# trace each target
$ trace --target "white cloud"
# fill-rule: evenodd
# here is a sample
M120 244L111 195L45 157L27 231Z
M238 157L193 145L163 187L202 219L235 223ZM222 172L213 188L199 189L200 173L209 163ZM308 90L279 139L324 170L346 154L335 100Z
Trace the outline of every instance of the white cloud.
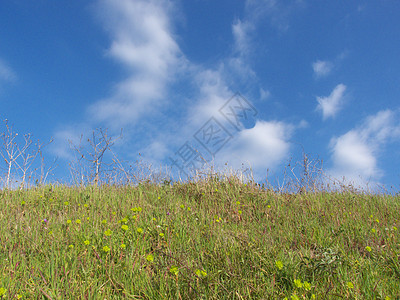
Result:
M195 77L195 79L199 92L196 102L193 106L189 108L189 120L196 126L198 126L214 115L218 113L218 111L230 97L234 94L227 86L223 77L223 71L219 70L205 70L200 72Z
M134 123L159 107L162 102L167 98L167 85L178 71L186 62L173 36L168 12L173 9L170 2L155 0L148 1L140 0L133 1L127 0L114 1L110 0L102 0L97 4L100 18L107 28L112 41L111 46L108 53L125 67L130 74L128 78L117 84L115 91L109 98L101 100L90 107L89 111L95 120L108 122L110 126L116 127Z
M343 84L338 84L334 89L328 97L317 97L318 104L317 109L322 111L323 120L325 120L330 117L335 117L338 112L342 107L343 103L344 93L347 87Z
M227 60L227 67L231 76L235 77L243 82L247 82L257 77L251 66L249 62L251 58L252 46L252 41L251 34L255 29L255 25L254 20L249 20L247 16L245 16L244 20L237 19L232 25L232 34L234 39L233 52L231 56Z
M256 21L263 20L267 17L271 25L279 30L279 31L284 32L289 29L289 18L292 13L299 8L303 6L303 1L296 0L290 1L266 0L246 0L246 10L249 15L249 18Z
M168 148L166 143L167 142L160 139L161 140L153 140L146 148L141 151L139 152L144 154L147 160L151 160L152 163L158 163L164 159L168 153Z
M229 67L232 74L241 82L247 84L250 82L254 87L254 82L257 82L257 76L253 69L251 63L254 58L254 37L256 33L257 26L264 25L265 20L270 23L271 26L283 32L289 28L289 15L302 4L299 0L285 2L274 0L245 0L245 10L243 19L236 19L232 25L232 34L234 39L233 54L227 61L227 67Z
M364 139L358 130L352 130L341 136L338 138L331 139L332 157L335 169L332 173L336 176L340 177L344 176L352 180L358 180L359 175L366 180L372 177L376 177L380 174L377 168L377 161L370 146L365 138Z
M305 120L301 120L298 125L297 127L303 129L303 128L307 128L311 125Z
M385 110L379 112L375 115L367 117L364 123L363 130L362 128L361 133L364 138L373 137L377 144L381 144L385 142L389 139L396 139L400 137L400 128L399 113L389 110Z
M242 164L251 166L255 174L262 176L266 176L268 168L272 169L276 167L286 159L289 155L290 145L289 140L292 135L294 128L292 125L283 122L273 121L258 121L253 128L241 130L230 143L217 154L216 161L221 164L228 162L229 165L239 170Z
M367 182L375 183L383 176L383 172L378 168L378 158L380 153L383 152L385 144L391 140L395 140L400 138L400 128L399 113L389 110L381 111L374 115L370 116L358 127L337 138L332 138L330 142L330 146L332 153L333 166L327 173L334 178L341 179L345 176L346 181L355 183L356 185L365 186Z
M270 91L266 90L265 90L262 88L260 88L259 91L260 96L260 100L267 100L270 96L271 95Z
M68 126L55 132L54 138L54 142L49 145L49 151L58 158L63 159L70 161L70 162L74 160L74 154L76 154L72 149L74 145L78 147L82 136L82 142L85 142L87 140L83 137L88 137L90 133L90 127L86 124L80 124L75 126Z
M237 86L240 84L254 86L254 82L258 82L257 76L252 67L252 62L254 51L253 35L257 27L263 20L268 19L275 26L282 30L286 30L288 22L288 17L292 10L298 6L298 1L290 1L290 3L284 4L274 0L246 0L245 7L245 12L242 19L236 19L232 25L232 33L234 41L232 55L221 61L220 65L215 70L203 70L197 71L198 75L195 76L195 80L200 88L200 96L196 106L191 110L196 112L196 114L192 114L194 119L199 119L201 116L209 118L212 114L216 113L223 103L229 99L234 93L228 87L233 85ZM269 98L270 92L259 87L260 99L263 100Z
M236 20L232 26L232 31L234 39L235 45L235 49L238 51L239 55L245 55L249 52L251 40L250 42L250 33L255 29L254 24L250 23L249 21L245 21L243 22L240 20Z
M14 71L2 60L0 58L0 80L9 81L13 81L16 79L16 75Z
M333 66L333 63L326 61L317 60L317 61L312 64L312 66L314 73L317 78L323 77L329 75L332 70Z

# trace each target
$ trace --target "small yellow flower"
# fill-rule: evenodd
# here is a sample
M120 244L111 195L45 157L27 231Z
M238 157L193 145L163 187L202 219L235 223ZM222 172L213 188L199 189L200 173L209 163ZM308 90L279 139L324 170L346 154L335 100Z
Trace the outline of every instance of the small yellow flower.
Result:
M100 222L103 224L107 224L107 221L105 219Z
M297 288L302 288L303 286L302 282L300 281L302 280L296 279L295 278L294 283Z
M267 208L271 208L271 205L267 205Z
M183 209L186 207L182 204L181 206L180 204L180 208Z
M195 272L198 277L205 278L207 275L206 271L197 269Z
M159 235L161 237L165 236L163 235L165 234L161 232Z
M129 220L125 217L120 221L126 224L128 221Z
M72 245L71 243L69 246L70 249L73 249L74 247L73 243Z
M143 229L141 228L137 228L137 232L140 233L144 232L143 231Z
M77 219L76 222L77 224L81 224L81 220L79 219Z
M240 205L240 201L236 201L236 204L239 205Z
M240 211L239 209L238 214L241 215L242 213L241 209Z
M154 221L156 221L156 218L151 219Z
M124 249L126 248L126 245L122 243L120 246L123 250Z
M85 245L89 245L90 243L90 241L89 240L85 240L84 243Z
M90 219L90 217L87 217L88 222Z
M372 228L371 231L372 233L376 233L376 229L374 228Z
M351 282L347 282L347 286L349 289L353 289L354 287L353 283Z
M87 208L88 208L88 204L84 204L84 207Z
M116 212L114 211L113 210L112 215L116 215Z
M306 291L310 291L311 289L311 284L309 282L305 281L303 283L304 288Z
M70 202L66 201L65 200L64 205L69 205L69 203Z
M379 223L379 219L375 219L375 222L378 223Z
M150 262L153 262L154 260L154 256L152 254L148 254L150 255L147 255L146 260Z
M4 297L6 295L7 291L5 288L1 287L0 290L0 297Z
M27 203L23 200L21 203L21 205L25 205Z
M112 232L110 229L107 230L103 233L107 236L111 236Z
M392 229L395 231L397 231L397 227L395 226L394 225Z
M69 218L67 221L67 224L70 224L72 222Z
M373 251L372 250L370 246L366 246L365 249L369 252Z
M186 209L189 211L191 211L191 208L189 207Z
M130 228L126 225L122 225L121 228L122 229L125 231L126 231Z
M104 246L103 249L104 252L109 252L111 250L108 246Z
M300 299L296 294L292 294L294 295L291 295L291 300L300 300Z
M282 261L275 261L275 263L276 267L280 270L282 270L284 265L283 265Z
M170 273L171 273L175 275L178 275L179 271L178 267L176 266L171 266L170 271L169 269Z

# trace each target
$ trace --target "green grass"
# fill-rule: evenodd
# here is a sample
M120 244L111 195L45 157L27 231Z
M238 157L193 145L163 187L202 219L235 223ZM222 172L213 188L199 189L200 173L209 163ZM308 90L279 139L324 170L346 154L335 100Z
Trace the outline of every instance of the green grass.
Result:
M85 187L49 186L21 191L0 191L0 296L11 299L283 299L397 299L400 295L400 197L390 195L372 195L350 192L329 192L286 194L261 189L256 185L240 183L233 178L222 180L210 178L202 181L170 185L142 184L136 187L119 186Z

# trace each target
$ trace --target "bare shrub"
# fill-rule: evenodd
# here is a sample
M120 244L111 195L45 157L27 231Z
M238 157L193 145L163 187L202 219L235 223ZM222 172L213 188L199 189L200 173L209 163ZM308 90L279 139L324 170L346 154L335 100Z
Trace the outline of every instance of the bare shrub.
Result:
M52 139L47 143L34 142L31 133L20 135L14 131L13 126L9 124L7 118L4 122L4 131L0 133L0 155L3 160L3 165L0 164L0 168L4 174L1 178L2 182L1 186L8 188L8 189L18 187L22 188L29 187L34 181L37 185L45 183L49 174L55 169L55 160L51 166L46 166L42 150L54 140Z

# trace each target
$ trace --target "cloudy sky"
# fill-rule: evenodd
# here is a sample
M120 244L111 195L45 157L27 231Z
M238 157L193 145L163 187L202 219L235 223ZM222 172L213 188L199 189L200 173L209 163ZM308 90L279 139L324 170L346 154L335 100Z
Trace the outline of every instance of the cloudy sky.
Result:
M251 168L259 182L265 180L265 176L279 177L286 165L301 160L303 153L313 158L322 160L326 174L338 179L345 178L360 184L382 184L399 188L400 168L400 2L395 0L376 1L254 0L238 1L184 0L99 0L95 1L45 0L34 1L11 0L0 2L0 118L10 120L18 132L29 132L41 140L56 139L46 151L47 157L58 157L59 175L69 177L65 167L72 156L67 142L100 127L114 134L124 129L123 139L114 149L123 159L135 161L139 155L156 166L165 165L184 172L206 160L218 166L226 164L236 169Z

